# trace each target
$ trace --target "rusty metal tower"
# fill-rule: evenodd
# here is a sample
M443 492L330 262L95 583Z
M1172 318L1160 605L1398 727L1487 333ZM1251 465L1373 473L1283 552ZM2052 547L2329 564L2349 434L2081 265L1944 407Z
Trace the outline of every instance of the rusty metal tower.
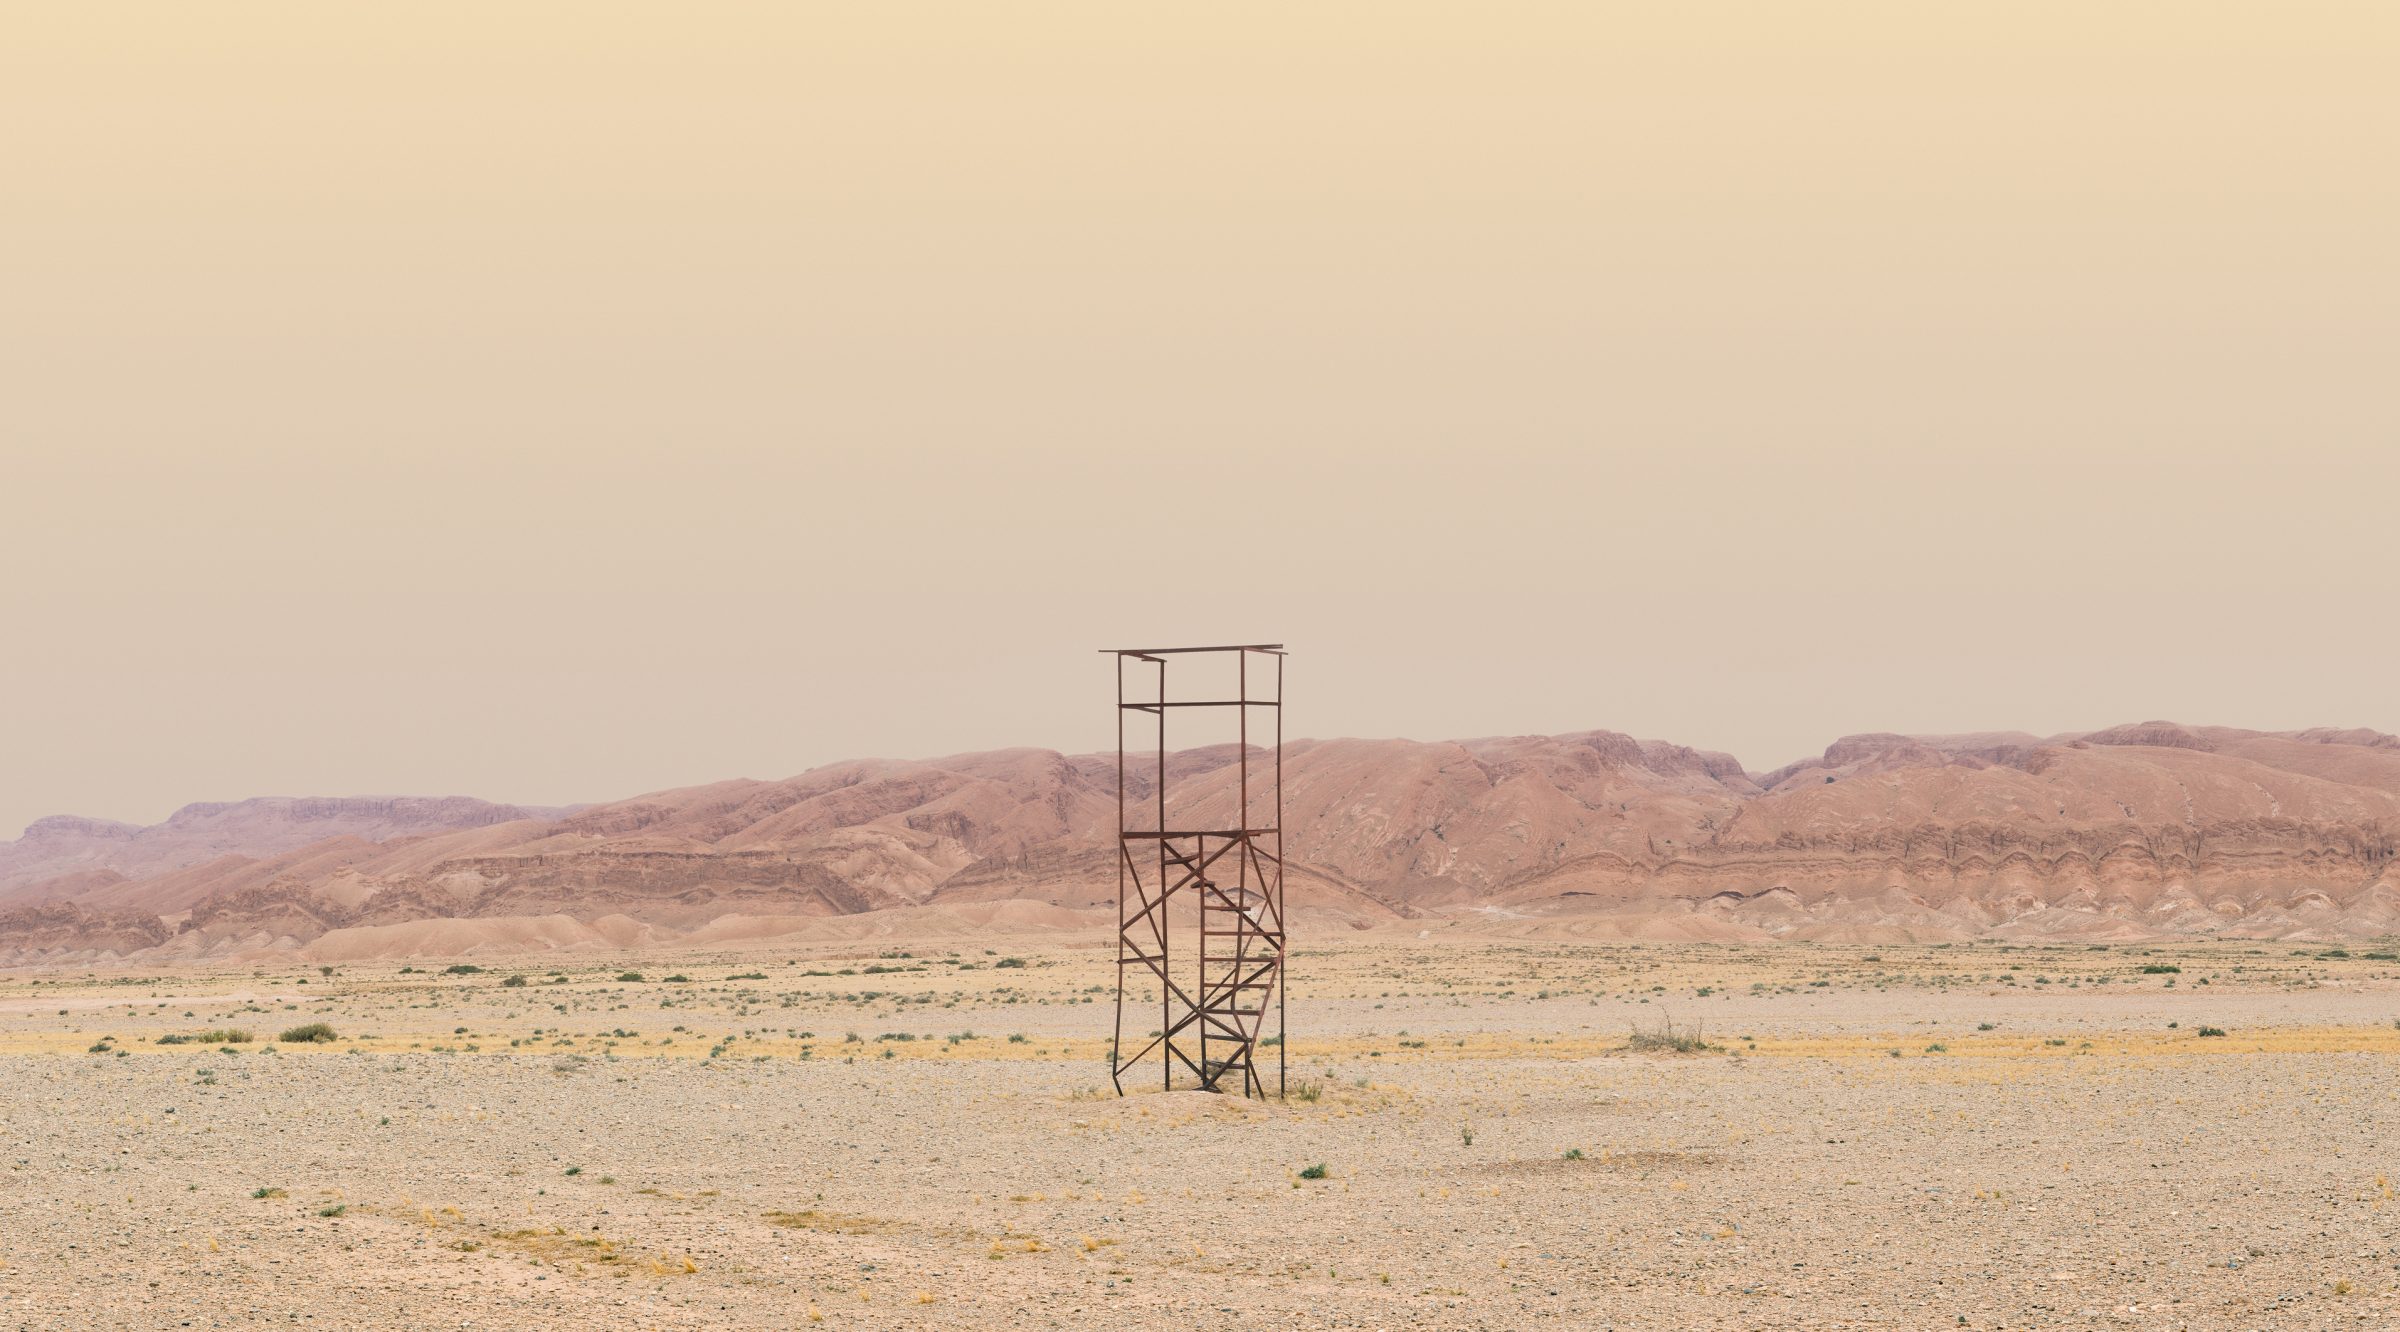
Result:
M1156 1051L1164 1090L1175 1087L1179 1064L1198 1088L1217 1091L1230 1075L1244 1096L1268 1095L1256 1061L1269 1015L1274 1018L1275 1097L1284 1091L1284 962L1286 950L1282 845L1282 718L1284 649L1280 643L1158 649L1114 649L1118 699L1118 982L1111 1079L1122 1096L1126 1072ZM1167 718L1182 709L1233 710L1234 757L1228 764L1186 765L1188 776L1170 766ZM1170 659L1187 668L1175 680L1181 686L1204 663L1218 666L1215 694L1231 684L1232 697L1182 697L1169 686ZM1127 718L1148 713L1156 728L1153 743L1128 751ZM1155 996L1158 1027L1145 1043L1128 1053L1126 1023L1145 1021ZM1262 724L1259 744L1252 744L1252 715L1263 710ZM1273 698L1253 698L1272 676ZM1231 679L1221 680L1228 653Z

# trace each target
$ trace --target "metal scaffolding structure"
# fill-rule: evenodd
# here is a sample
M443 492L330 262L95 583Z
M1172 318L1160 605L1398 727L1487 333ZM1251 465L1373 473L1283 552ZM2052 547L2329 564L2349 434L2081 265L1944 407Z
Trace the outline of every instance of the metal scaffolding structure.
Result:
M1174 1088L1179 1064L1198 1088L1215 1091L1233 1073L1244 1096L1267 1096L1256 1059L1270 1012L1274 1019L1276 1098L1283 1096L1286 944L1282 847L1282 718L1284 649L1280 643L1162 649L1114 649L1118 703L1118 981L1111 1081L1122 1096L1125 1073L1156 1051L1164 1090ZM1190 708L1235 710L1235 760L1177 781L1169 771L1168 714ZM1168 661L1200 654L1233 654L1235 689L1232 698L1177 698L1170 688ZM1152 771L1128 765L1127 717L1147 712L1155 724ZM1146 1015L1155 996L1159 1027L1140 1048L1126 1054L1126 1018ZM1271 714L1272 750L1253 751L1251 719L1262 708ZM1174 973L1177 937L1188 938L1189 989ZM1271 661L1274 697L1252 698L1266 682ZM1128 698L1128 670L1146 697Z

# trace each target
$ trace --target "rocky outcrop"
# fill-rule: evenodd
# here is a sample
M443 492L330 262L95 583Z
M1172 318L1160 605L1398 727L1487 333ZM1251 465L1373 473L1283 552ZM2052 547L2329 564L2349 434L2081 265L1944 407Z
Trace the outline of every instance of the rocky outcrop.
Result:
M79 961L121 958L159 947L172 937L176 931L155 916L94 912L71 903L55 902L0 909L0 956L19 964L42 960Z

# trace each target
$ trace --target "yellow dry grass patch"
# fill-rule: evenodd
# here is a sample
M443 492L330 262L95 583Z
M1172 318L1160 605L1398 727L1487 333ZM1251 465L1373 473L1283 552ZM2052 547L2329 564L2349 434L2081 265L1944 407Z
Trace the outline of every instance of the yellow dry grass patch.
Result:
M656 1278L696 1274L699 1265L687 1255L664 1252L637 1255L626 1252L620 1242L596 1233L578 1234L555 1225L486 1233L484 1242L464 1241L452 1246L469 1253L479 1248L514 1255L568 1270L601 1269L622 1277L645 1273Z
M773 1211L763 1214L769 1223L780 1227L846 1235L883 1234L901 1229L904 1223L887 1219L806 1209L799 1211Z

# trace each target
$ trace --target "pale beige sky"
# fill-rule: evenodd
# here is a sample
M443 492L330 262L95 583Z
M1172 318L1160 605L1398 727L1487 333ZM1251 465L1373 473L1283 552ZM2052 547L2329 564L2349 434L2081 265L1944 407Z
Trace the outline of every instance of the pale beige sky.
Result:
M1856 730L2066 729L2138 719L2399 728L2400 457L2400 10L2383 3L934 4L314 4L26 6L0 51L0 836L53 811L154 820L188 799L407 791L569 802L871 754L926 755L1016 743L1098 749L1112 732L1102 645L1275 638L1292 644L1294 733L1441 736L1609 727L1731 751L1766 769Z

